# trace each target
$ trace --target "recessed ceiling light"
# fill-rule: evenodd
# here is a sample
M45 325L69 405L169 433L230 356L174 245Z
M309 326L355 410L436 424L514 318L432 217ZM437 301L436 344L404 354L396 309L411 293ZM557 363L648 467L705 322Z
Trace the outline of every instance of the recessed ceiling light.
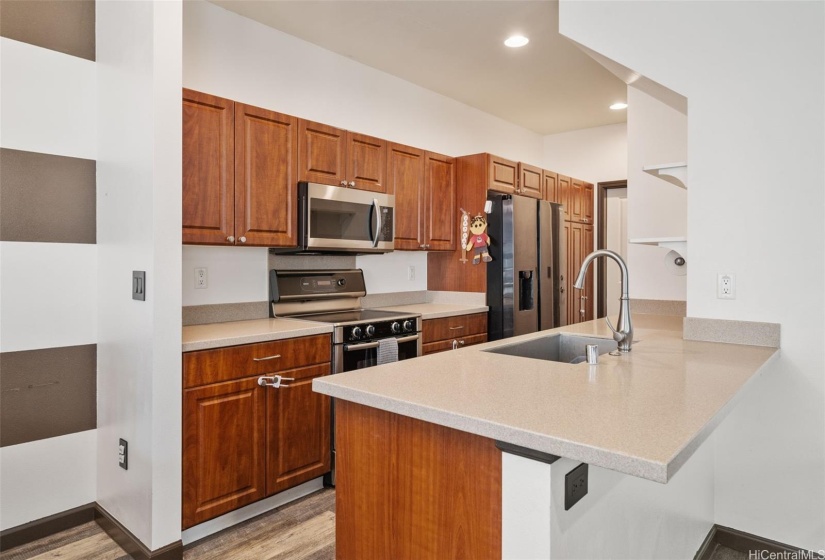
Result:
M530 41L527 37L520 35L513 35L505 40L504 43L506 46L514 48L525 46Z
M617 102L613 104L608 107L612 110L620 110L628 108L628 104L623 102Z

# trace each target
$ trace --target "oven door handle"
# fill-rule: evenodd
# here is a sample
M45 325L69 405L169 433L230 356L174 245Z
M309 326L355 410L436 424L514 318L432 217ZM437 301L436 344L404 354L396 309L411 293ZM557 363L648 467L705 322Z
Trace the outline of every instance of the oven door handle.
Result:
M353 351L376 348L379 346L379 342L375 341L376 342L371 342L355 344L345 344L343 348L345 352L346 351ZM396 339L398 344L400 344L417 340L420 338L420 334L410 335L411 336L400 337Z

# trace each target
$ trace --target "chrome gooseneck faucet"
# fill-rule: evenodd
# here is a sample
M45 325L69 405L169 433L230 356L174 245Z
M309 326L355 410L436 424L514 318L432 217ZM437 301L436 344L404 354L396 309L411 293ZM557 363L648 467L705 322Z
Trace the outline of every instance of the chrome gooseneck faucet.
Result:
M608 257L614 260L620 268L622 285L621 292L619 316L615 329L608 318L606 317L607 324L613 332L613 338L618 344L618 351L623 352L630 352L633 338L633 331L629 308L628 270L626 264L619 254L609 250L601 249L590 253L584 260L573 287L583 289L587 270L591 262L600 256Z

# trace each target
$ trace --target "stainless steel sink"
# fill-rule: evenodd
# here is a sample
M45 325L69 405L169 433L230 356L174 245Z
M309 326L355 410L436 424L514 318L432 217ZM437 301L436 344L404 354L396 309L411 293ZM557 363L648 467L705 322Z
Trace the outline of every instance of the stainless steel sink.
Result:
M617 349L617 343L612 339L582 336L563 333L557 333L527 341L509 344L485 350L486 352L543 360L567 363L577 363L584 361L585 349L588 344L598 345L598 354L602 355Z

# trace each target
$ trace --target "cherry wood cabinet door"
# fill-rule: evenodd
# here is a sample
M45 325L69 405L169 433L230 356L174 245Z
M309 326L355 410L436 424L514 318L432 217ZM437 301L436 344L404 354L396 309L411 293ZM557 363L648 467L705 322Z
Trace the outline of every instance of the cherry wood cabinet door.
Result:
M582 222L589 224L594 224L594 185L589 183L584 183L582 194L583 198L582 209Z
M586 298L584 307L585 309L585 316L584 320L591 320L595 318L594 313L594 279L595 277L594 270L591 266L587 274L587 278L585 286L584 294ZM594 226L586 224L583 227L582 243L583 241L582 252L582 260L590 254L594 249ZM603 259L602 264L606 264Z
M584 182L578 179L572 178L570 182L570 220L582 223L584 207Z
M557 173L545 170L543 172L543 183L544 187L543 194L544 200L556 203L560 203L558 191L558 177Z
M297 160L298 118L239 103L235 103L235 243L240 244L273 247L295 246L297 242Z
M570 177L564 176L558 173L557 178L557 191L559 198L559 202L563 205L564 213L564 220L571 220L570 205L571 207L571 181Z
M519 172L520 182L517 190L519 194L539 200L543 198L543 180L542 169L537 167L522 163L519 163Z
M184 529L265 497L265 423L266 393L258 385L256 377L209 385L183 391L183 443L182 466L183 484L182 525Z
M425 241L424 232L426 228L425 197L425 173L426 151L399 144L390 143L388 147L387 193L395 195L395 250L418 250L424 248Z
M346 179L349 186L361 190L386 193L387 189L386 175L387 171L387 142L382 139L347 131L347 170Z
M266 495L272 495L322 475L330 470L330 397L312 391L312 380L330 373L330 365L328 363L298 369L279 372L283 377L294 378L294 381L285 381L286 386L278 388L267 387L266 458Z
M518 186L519 172L517 162L512 161L492 155L488 155L488 190L509 194L514 194Z
M298 124L299 133L298 144L299 148L298 157L298 180L338 186L342 186L346 176L346 131L323 124L299 119Z
M578 275L584 256L582 253L583 245L583 224L575 222L569 222L568 251L569 273L571 291L568 294L568 305L569 309L568 320L568 324L572 324L581 322L581 316L580 312L581 304L580 296L585 295L582 290L574 289L573 284Z
M456 205L456 187L454 158L433 153L427 152L425 160L425 170L426 174L425 185L425 210L427 218L425 232L425 249L435 251L450 251L455 250L458 225L458 219Z
M182 127L182 208L183 244L233 244L231 238L234 234L234 101L183 88Z

